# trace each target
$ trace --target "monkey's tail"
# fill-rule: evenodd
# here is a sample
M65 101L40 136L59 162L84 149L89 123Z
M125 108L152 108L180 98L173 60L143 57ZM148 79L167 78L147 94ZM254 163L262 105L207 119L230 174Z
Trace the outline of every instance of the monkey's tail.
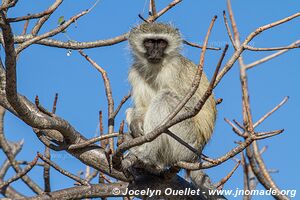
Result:
M217 188L212 184L210 179L208 175L203 172L205 171L201 170L195 170L193 171L189 171L189 175L195 187L199 188L201 192L205 198L205 200L228 200L223 195L219 195L217 192Z

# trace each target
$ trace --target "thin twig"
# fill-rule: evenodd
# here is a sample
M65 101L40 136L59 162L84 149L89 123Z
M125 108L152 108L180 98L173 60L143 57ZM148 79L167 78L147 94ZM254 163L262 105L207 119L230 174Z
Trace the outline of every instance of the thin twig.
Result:
M244 50L244 45L246 45L256 37L256 36L269 29L277 26L287 22L300 16L300 12L299 12L292 15L282 19L266 25L262 26L258 28L254 31L249 34L240 46L234 53L230 59L228 61L220 72L218 76L214 87L216 87L227 72L231 69L233 65L243 52L245 49Z
M6 10L10 8L15 6L17 4L18 0L10 0L12 1L8 1L8 3L6 3L0 6L0 11Z
M106 183L111 183L114 181L110 180L106 175L105 177L105 174L101 173L103 172L100 172L99 177L100 178L106 181L108 182Z
M280 47L276 47L260 48L252 47L248 45L243 46L245 47L245 49L252 51L270 51L283 50L287 50L291 49L300 48L300 46L296 44L293 44L289 46Z
M42 129L51 138L55 138L55 140L60 142L57 144L68 144L68 145L81 142L87 139L79 132L67 121L57 116L53 117L50 117L42 113L25 97L18 93L17 80L16 56L14 39L12 29L9 23L7 23L6 16L0 12L1 16L0 21L0 28L2 29L3 39L5 47L5 63L6 71L2 68L0 68L1 81L2 85L1 93L7 98L0 102L15 115L30 126L38 129ZM113 169L109 171L109 166L105 157L103 150L99 148L100 149L93 149L90 154L82 151L68 151L78 159L83 162L114 177L124 181L128 180L123 173ZM2 89L5 88L5 91Z
M195 43L190 42L186 40L183 40L183 43L190 46L202 49L204 47L200 45ZM209 50L221 50L221 48L217 47L205 47Z
M229 27L227 18L226 13L227 12L223 11L223 17L227 32L227 33L232 44L235 50L236 49L238 48L235 46L235 43Z
M189 149L191 151L195 154L200 158L201 158L201 152L198 152L200 151L194 148L189 144L183 140L175 134L170 131L171 130L166 130L165 133L170 136L182 145Z
M244 152L241 152L241 161L243 168L243 179L244 187L244 191L248 191L249 189L249 177L248 164L245 158ZM243 197L243 200L250 200L250 196L245 194Z
M18 17L12 18L8 18L8 21L11 22L17 22L27 20L33 19L40 18L46 15L50 15L49 14L54 12L55 8L53 5L62 3L63 0L56 0L54 4L46 10L39 13L33 14L29 14L25 16Z
M35 102L36 106L39 110L40 111L45 114L51 117L55 116L54 115L54 114L50 112L40 104L38 95L36 95Z
M93 172L88 175L85 179L86 181L90 182L92 180L98 175L99 171L98 170L94 170Z
M59 33L60 33L70 26L73 23L78 19L83 16L87 14L91 10L86 10L72 17L64 23L56 28L50 31L38 36L36 36L28 40L27 40L21 44L20 45L16 50L17 55L18 54L23 50L32 44L40 40L56 35Z
M55 114L56 113L57 103L58 97L58 93L56 93L55 96L53 103L52 109L52 113Z
M278 131L264 132L258 133L258 135L250 135L246 138L244 142L240 142L239 145L232 149L222 156L216 159L213 159L208 162L205 162L193 163L181 161L176 164L176 166L189 170L196 170L210 168L221 164L243 151L247 147L254 142L254 141L263 139L267 137L271 137L279 134L282 133L283 130L276 130Z
M85 176L85 180L87 180L89 182L87 179L90 175L91 174L90 171L91 170L90 166L86 165ZM96 173L95 177L97 175Z
M147 21L151 23L152 22L153 22L169 10L175 6L183 0L175 0L172 2L163 9L160 11L155 15L149 17Z
M239 160L232 170L223 178L217 183L216 182L215 187L219 189L228 181L239 166L241 162L240 160Z
M9 160L7 158L3 163L1 167L0 168L0 180L4 178L4 177L8 171L11 165ZM23 139L22 141L19 142L15 144L11 144L11 146L10 144L12 152L11 153L14 158L15 158L17 154L21 151L24 143ZM18 161L16 162L19 164L21 164ZM27 161L26 166L28 163Z
M149 15L154 16L158 15L157 14L155 2L155 0L150 0L149 9Z
M262 155L268 148L267 144L266 146L265 146L261 149L259 153Z
M253 126L254 126L254 128L258 126L259 125L271 115L277 110L284 104L288 101L289 97L288 96L286 97L276 106L270 111L267 113L256 122L255 122Z
M247 73L247 67L244 63L242 56L238 58L240 66L240 79L242 87L242 91L243 119L245 130L248 135L254 135L254 129L252 116L250 106L248 86ZM257 142L253 140L252 146L255 159L263 176L265 179L263 182L256 172L257 177L266 189L270 189L271 188L277 192L274 196L272 192L273 197L280 199L288 199L286 196L281 194L280 190L272 179L268 172L261 156L259 153ZM227 1L228 11L229 9L231 23L234 31L235 44L239 47L240 43L239 33L234 19L233 12L231 6L230 0ZM259 33L262 31L290 20L286 18L259 28L252 34L254 35ZM284 130L280 130L261 135L257 134L255 137L258 139L262 139L273 136L282 132ZM247 147L247 155L250 161L251 167L256 169L255 162L253 158L252 153L251 147ZM245 48L246 43L242 43L242 47ZM249 155L251 151L251 156ZM298 15L296 14L297 17L300 13ZM250 36L246 37L249 38ZM253 170L256 171L258 170Z
M280 55L281 55L286 52L290 50L288 49L284 49L265 57L259 60L258 60L246 65L246 68L247 70L252 68L258 65L268 61L269 60L270 60ZM300 44L300 40L299 40L295 42L290 45L291 46L299 45Z
M37 21L36 25L34 26L31 32L32 35L37 35L40 30L44 24L50 17L53 12L58 8L63 1L64 0L56 0L52 6L48 8L47 13L46 15L45 15ZM97 0L93 6L89 9L87 10L91 11L96 5L99 1L100 0Z
M124 105L126 101L131 97L131 93L130 93L125 96L123 98L119 104L116 110L114 111L113 118L115 118L123 105L123 103Z
M23 30L21 34L21 35L25 35L26 34L29 23L29 20L26 20L24 25Z
M117 147L124 142L124 125L125 123L123 119L122 122L120 124L119 130L119 134L117 142Z
M126 33L109 39L92 41L82 42L70 40L66 41L62 41L51 38L45 38L40 40L34 41L34 44L38 44L47 46L60 48L76 50L83 49L87 49L99 47L105 47L110 46L126 41L128 33ZM30 34L26 34L28 35L20 36L14 36L15 43L22 43L26 41L35 37ZM0 38L3 39L3 35L0 31Z
M242 88L242 101L243 107L242 105L243 113L244 128L249 132L247 133L254 134L252 117L251 112L249 100L248 85L246 71L244 66L243 57L240 55L238 59L240 66L241 64L240 71L240 77ZM229 12L229 16L231 24L234 34L234 42L236 46L236 47L240 47L240 37L239 32L237 28L236 22L234 18L233 11L231 5L230 0L227 1L227 5Z
M79 50L79 53L96 69L101 73L103 81L104 81L105 90L108 104L108 134L112 134L114 130L114 123L115 119L114 112L114 100L112 95L112 91L109 79L105 70L101 67L87 55L81 50ZM113 154L114 151L114 140L115 139L111 138L109 140L110 149Z
M245 131L245 130L244 126L237 121L238 120L233 119L233 121L238 127L244 131Z
M209 157L202 153L201 158L201 159L210 163L215 164L215 160Z
M17 191L11 186L7 186L4 190L1 190L1 194L7 198L16 199L26 198L25 197L25 196L21 194L21 193ZM3 183L3 177L5 176L11 165L8 159L6 159L2 166L0 168L0 183ZM17 143L12 145L12 152L11 152L14 157L21 151L23 143L23 140ZM27 163L28 165L28 162Z
M12 154L12 150L4 135L3 119L5 111L5 110L1 105L0 107L0 145L3 151L10 162L11 166L12 166L16 173L21 173L22 170L15 159L14 155ZM21 178L26 185L33 191L37 194L42 194L43 192L43 190L29 177L25 174L25 175L21 177Z
M56 164L50 160L48 159L40 153L38 151L38 157L42 159L43 161L47 163L59 172L64 175L76 181L82 185L89 185L89 184L86 180L82 179L79 177L63 169Z
M150 23L140 14L138 14L138 16L140 19L146 23Z
M44 191L47 192L51 192L50 177L50 166L49 164L45 162L43 171L44 185ZM45 147L44 153L46 158L50 160L51 159L50 148L46 146Z
M28 164L25 168L20 171L11 178L4 182L0 184L0 190L4 189L7 186L13 182L19 179L28 173L35 165L38 159L38 156L36 156L33 161Z
M279 129L281 130L277 130L265 132L260 132L256 134L257 139L259 139L259 140L275 136L276 135L280 134L285 130L283 129Z
M34 27L32 29L31 34L35 36L36 35L37 35L40 30L43 26L45 22L49 19L51 15L60 5L63 1L64 0L57 0L44 12L48 14L43 15L36 23Z
M240 131L231 121L226 118L223 119L232 127L232 129L237 135L242 137L245 138L245 134L244 136L243 132Z
M20 165L27 165L31 162L29 162L25 160L17 160L17 163ZM44 166L44 162L37 162L35 166L39 166L43 167Z
M103 136L104 134L103 120L103 116L102 111L99 111L99 124L100 136ZM106 148L109 143L109 141L107 140L102 140L101 139L100 144L103 149L107 149Z
M45 162L44 167L43 173L44 179L44 191L47 192L51 192L50 175L50 166L49 164ZM56 110L58 97L58 93L56 93L54 99L52 109L52 114L55 114ZM44 154L46 158L50 160L51 159L50 148L47 146L45 146L45 149Z
M111 138L116 137L120 136L119 135L119 133L112 133L110 134L106 134L101 136L95 137L91 139L85 141L81 143L75 144L70 145L68 148L70 150L78 149L83 148L95 143L96 142Z

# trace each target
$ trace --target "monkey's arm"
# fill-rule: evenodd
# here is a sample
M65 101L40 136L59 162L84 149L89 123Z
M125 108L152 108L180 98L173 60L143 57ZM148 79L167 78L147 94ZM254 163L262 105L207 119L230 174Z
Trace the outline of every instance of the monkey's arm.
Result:
M139 137L143 135L144 135L143 125L144 123L144 109L130 108L126 110L126 120L128 124L129 130L130 133L133 138Z

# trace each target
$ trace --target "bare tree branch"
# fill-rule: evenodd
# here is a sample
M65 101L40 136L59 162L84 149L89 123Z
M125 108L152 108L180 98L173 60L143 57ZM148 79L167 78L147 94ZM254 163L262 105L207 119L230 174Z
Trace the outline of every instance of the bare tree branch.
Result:
M287 22L300 16L300 12L296 13L283 19L277 21L260 27L256 29L256 30L249 34L240 46L235 52L232 56L224 66L222 70L220 72L218 76L216 81L215 86L216 87L222 78L232 67L235 62L239 57L241 55L245 48L243 47L246 45L254 38L259 34L271 28Z
M14 114L16 115L26 123L33 127L40 129L44 129L43 132L47 133L52 136L57 135L58 132L63 135L65 140L70 144L79 143L87 140L78 132L66 121L58 117L50 117L38 111L34 105L29 102L26 98L21 96L16 93L16 55L14 49L14 44L11 30L9 24L5 23L1 23L1 27L5 36L4 39L6 46L6 71L7 75L5 77L4 69L2 68L0 69L1 81L1 97L0 101L1 105L10 110ZM100 171L107 173L113 176L122 180L127 180L122 173L115 170L109 170L108 165L104 151L100 149L95 150L96 147L91 146L83 149L72 151L68 151L73 155L79 159L86 164L92 166ZM6 91L2 90L6 87Z
M244 152L241 152L241 161L243 168L243 175L244 191L250 190L249 181L249 177L248 164L245 158ZM243 200L250 200L250 195L244 195Z
M230 29L227 18L226 13L227 12L223 11L223 17L227 32L227 33L232 44L235 50L237 50L237 47L236 46L232 35Z
M300 46L296 44L291 44L290 46L278 47L261 48L257 48L249 46L250 45L245 45L245 49L252 51L270 51L283 50L287 50L291 49L300 48Z
M258 126L259 125L271 115L277 110L284 104L286 103L289 98L290 97L285 97L281 102L270 111L267 113L255 123L254 122L254 126L253 124L254 128Z
M3 127L3 119L5 111L5 109L4 108L0 106L0 122L1 120L0 127L0 145L2 148L11 165L16 172L17 173L21 173L22 169L21 169L16 161L12 152L11 148L8 143L4 136ZM38 194L42 194L43 192L43 190L34 182L26 175L22 176L21 177L21 178L28 187L33 191Z
M109 46L114 45L127 40L127 33L120 35L110 39L103 40L99 40L88 42L84 42L70 41L70 40L65 42L49 38L41 39L33 42L34 44L38 44L53 47L69 49L77 50L82 49L88 49L92 48ZM22 36L14 36L15 43L23 43L26 41L31 40L35 37L34 36L30 34ZM0 38L4 39L3 38L3 34L1 33L0 33Z
M242 55L239 57L240 71L240 77L242 88L243 117L244 125L246 131L248 135L254 135L254 129L251 112L249 98L248 87L247 74L246 72L247 68L243 61ZM272 188L276 191L275 195L272 194L274 198L281 199L288 199L286 196L281 194L280 190L272 179L268 172L261 156L258 149L258 145L256 141L253 141L252 145L253 147L253 152L258 165L261 172L266 181L261 182L266 189ZM231 23L234 31L235 43L238 46L240 46L240 42L239 33L233 16L233 12L231 6L230 0L227 0L227 4L230 15ZM284 19L264 26L257 29L253 34L257 34L269 28L280 24L290 20L293 17L289 17ZM276 131L272 133L260 135L257 136L258 139L261 139L281 133L284 130L279 130L281 131ZM251 164L252 170L255 165L253 157L252 158L252 153L251 156L248 156ZM249 154L251 150L251 147L247 147L247 154ZM254 172L258 179L260 180L257 173L256 174L254 169ZM299 16L299 13L292 16ZM244 42L242 45L245 46ZM267 182L267 184L264 183Z
M113 117L116 117L121 108L126 101L131 97L131 93L127 94L129 95L124 96L120 103L119 104L117 108L114 112Z
M38 97L35 105L18 93L17 84L17 55L32 44L39 44L54 47L71 49L83 49L113 45L127 40L128 33L109 39L89 42L61 41L51 38L65 30L80 17L88 13L93 7L74 16L56 28L38 36L38 32L51 15L61 4L64 0L57 0L45 11L25 16L11 18L7 17L7 10L18 2L11 0L3 0L0 9L0 39L5 51L5 68L0 61L0 146L8 159L3 164L0 170L0 193L6 197L14 199L65 199L99 198L116 197L112 192L116 186L121 191L128 189L142 189L147 188L163 190L165 188L179 189L194 188L191 184L179 177L175 172L160 176L149 174L142 168L137 177L132 176L118 168L111 168L111 154L114 150L114 137L118 137L117 149L113 158L121 161L124 152L132 147L152 141L162 133L166 133L201 157L205 161L197 163L180 162L175 166L190 170L196 170L214 167L241 153L242 159L227 176L217 183L218 189L222 188L225 182L230 178L241 161L244 172L244 190L255 189L258 181L267 189L274 189L277 193L274 197L280 200L287 200L286 196L280 195L280 190L270 176L271 171L267 169L262 158L262 153L265 148L259 149L257 141L281 134L283 130L278 130L262 132L257 132L253 130L287 101L287 97L273 109L267 113L254 124L252 116L249 97L247 70L286 52L291 49L299 48L299 40L288 46L267 48L254 48L247 44L264 31L300 16L300 12L285 18L258 28L247 36L244 41L239 40L239 32L234 17L230 2L228 1L229 18L231 22L232 35L225 11L223 15L227 33L235 51L219 73L228 46L227 44L220 59L208 88L195 107L190 111L182 114L178 114L197 89L199 85L204 65L205 53L207 49L220 50L220 48L207 47L208 40L215 18L211 23L202 46L184 40L182 43L202 49L198 68L190 90L169 116L154 130L144 136L128 140L124 140L128 134L124 134L124 120L120 123L119 133L114 132L115 119L122 106L129 98L130 94L124 97L115 110L111 86L105 70L90 58L81 50L80 53L101 73L104 83L108 105L108 132L104 135L102 111L99 112L100 137L87 139L80 133L67 121L55 115L57 95L53 104L52 113L46 110L39 102ZM213 90L238 59L240 66L240 76L242 88L243 125L236 121L225 120L233 129L236 134L244 139L237 146L218 158L213 159L204 155L200 155L198 151L168 130L172 126L197 114L210 96ZM46 163L29 163L25 160L16 160L15 156L21 148L8 142L5 138L3 132L3 123L4 107L16 116L32 127L38 138L45 146L45 156L37 154ZM86 165L85 180L65 170L50 160L50 148L56 151L65 151ZM51 192L49 171L50 165L62 173L78 182L80 186L68 188ZM155 0L150 0L149 5L150 16L144 20L150 24L183 0L174 0L160 11L156 11ZM44 178L45 192L25 174L34 166L38 164L44 167ZM242 54L245 50L254 51L268 51L281 50L273 54L249 64L244 64ZM37 195L33 197L27 198L13 189L9 184L21 178ZM10 23L17 22L26 20L22 34L14 36ZM172 196L171 199L191 199L212 200L216 197L201 196ZM203 173L200 178L204 182L199 187L205 191L209 190L212 186L207 175ZM17 174L6 182L2 179L12 165ZM31 32L25 36L30 19L38 19ZM99 174L99 185L88 185L90 181ZM20 164L30 164L21 170ZM252 196L244 196L244 200L249 200ZM170 197L163 194L158 198ZM243 153L246 149L247 161ZM144 196L136 196L140 198L149 198ZM95 170L90 174L91 167ZM100 145L93 143L100 141Z
M223 178L217 183L216 182L215 187L219 189L220 188L222 188L224 184L228 181L239 166L241 162L242 161L238 161L237 163L231 171Z
M183 0L173 0L170 4L156 14L151 16L146 20L151 23L152 22L153 22L169 10L175 6Z
M67 28L79 18L83 16L88 13L89 13L90 10L86 10L72 17L67 21L61 25L54 29L41 35L33 37L32 39L27 40L21 44L20 45L16 50L17 54L18 54L23 50L29 46L37 41L41 40L42 39L50 37L62 32L63 31Z
M216 159L212 159L208 162L191 163L182 161L178 162L176 166L186 169L190 170L194 170L205 169L213 167L221 164L243 151L245 149L256 140L258 140L263 139L267 137L271 137L275 135L279 134L283 131L281 129L280 132L272 133L274 132L267 132L261 133L257 135L251 135L246 138L244 142L242 142L237 146L222 156Z
M155 0L150 0L149 7L149 9L150 7L149 12L151 16L156 16L157 14L155 2Z
M46 10L39 13L33 14L29 14L25 16L18 17L12 18L8 18L8 21L11 22L16 22L28 20L33 19L39 18L43 17L47 15L51 15L55 10L62 2L64 0L56 0L53 5Z
M1 1L4 2L0 7L0 11L6 10L10 8L15 6L18 1L19 0L13 0L9 1Z
M190 46L198 48L202 48L201 49L204 47L198 44L194 43L193 43L186 40L183 40L183 43ZM206 47L207 49L212 50L221 50L221 48L217 47Z
M53 12L58 8L63 1L64 0L56 0L47 10L41 13L41 17L37 22L33 28L31 32L32 35L37 35L40 30L44 24L50 17Z
M63 169L53 162L44 156L42 154L38 153L38 157L42 159L43 161L47 163L59 172L64 175L74 180L83 185L89 185L89 184L86 180L82 179L79 177Z
M21 198L24 197L23 195L10 186L6 186L8 187L2 189L0 192L3 196L8 198L15 199ZM4 177L8 170L11 165L9 160L7 159L0 168L0 184L4 183L3 178ZM20 142L13 144L10 145L12 150L12 152L11 152L14 158L21 150L23 145L23 141L20 141ZM4 121L0 122L0 123L4 123L2 122Z
M91 139L85 141L81 143L71 145L67 148L70 150L78 149L81 148L86 147L99 141L105 140L111 138L117 137L121 134L117 133L112 133L110 134L106 134L101 136L95 137Z
M95 68L101 73L103 81L104 81L106 95L107 99L108 107L108 134L112 134L114 131L115 116L114 113L114 98L113 100L111 85L109 79L105 70L101 67L94 61L89 57L81 50L79 50L79 53ZM111 136L109 140L110 149L111 153L114 153L114 140Z
M290 48L285 48L287 49L284 49L275 53L265 57L261 59L246 65L247 70L252 68L258 65L268 61L269 60L270 60L288 51L289 49ZM296 45L299 45L300 44L300 40L297 41L293 43L289 46L286 47L292 47Z
M0 190L2 190L10 184L15 181L19 179L28 173L35 165L38 159L37 155L34 160L28 164L25 168L20 171L12 177L6 181L0 184Z

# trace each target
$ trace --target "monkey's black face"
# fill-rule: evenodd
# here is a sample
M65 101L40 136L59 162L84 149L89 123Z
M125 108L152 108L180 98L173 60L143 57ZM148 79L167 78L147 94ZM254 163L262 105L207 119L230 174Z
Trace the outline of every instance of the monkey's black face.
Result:
M166 40L162 39L145 39L143 43L144 47L146 50L145 56L146 58L150 63L157 64L161 62L164 56L164 53L168 45L168 43Z

